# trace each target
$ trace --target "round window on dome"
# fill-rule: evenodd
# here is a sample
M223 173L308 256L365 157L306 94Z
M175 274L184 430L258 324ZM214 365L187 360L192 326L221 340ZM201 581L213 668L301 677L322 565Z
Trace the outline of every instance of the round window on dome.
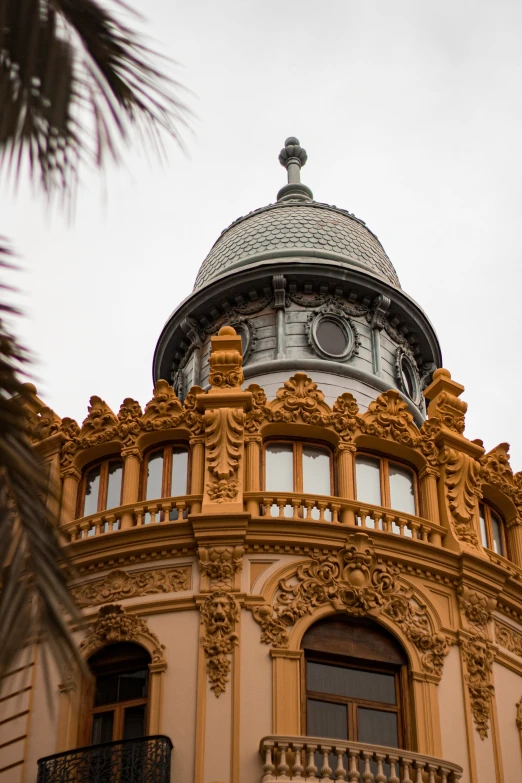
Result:
M353 331L349 323L341 317L334 314L317 314L313 320L310 334L312 346L317 353L326 358L338 360L345 360L353 353L355 341Z
M417 370L411 358L400 348L397 351L396 363L398 384L401 391L409 397L415 404L419 404L420 398L420 382Z

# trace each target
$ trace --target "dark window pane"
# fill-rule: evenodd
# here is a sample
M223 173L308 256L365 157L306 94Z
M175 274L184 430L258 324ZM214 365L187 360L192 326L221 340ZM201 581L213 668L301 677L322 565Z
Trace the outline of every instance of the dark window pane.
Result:
M119 674L112 674L110 675L98 676L96 679L95 706L103 706L103 705L116 703L118 699L118 686Z
M505 554L502 533L502 522L498 516L490 509L491 525L492 532L493 542L492 540L493 550L504 557Z
M485 517L485 509L483 504L479 504L479 516L480 522L481 540L484 547L488 548L487 531Z
M347 708L345 705L335 704L312 699L308 699L307 704L307 734L311 736L348 740L347 729Z
M188 457L188 453L185 449L173 448L172 453L172 466L171 489L171 496L176 497L186 495L187 491L187 479Z
M390 501L392 509L414 515L416 513L413 476L411 471L389 462Z
M106 509L110 509L119 506L121 503L122 477L123 471L123 464L118 461L109 462L108 475L108 481L107 496Z
M123 734L123 739L131 739L144 736L145 732L145 705L140 705L126 708L125 710Z
M413 400L416 396L416 390L417 388L414 376L414 373L410 365L408 360L403 357L401 361L401 377L404 389L407 395Z
M331 491L330 470L330 457L326 450L307 446L303 446L302 454L303 460L303 491L309 494L330 495Z
M326 693L343 697L348 697L390 704L396 704L395 681L394 675L342 667L319 663L307 662L307 688L311 691Z
M148 460L147 471L146 500L162 498L163 457L163 451L159 451L150 455Z
M271 492L294 492L293 464L293 446L290 444L269 444L266 449L266 489Z
M322 319L316 329L316 338L320 347L324 352L334 356L340 356L344 354L348 347L348 341L347 336L341 325L331 320Z
M89 471L86 476L85 495L83 514L85 516L96 513L98 509L98 500L100 484L100 466L97 466Z
M119 702L132 700L146 697L147 675L147 670L141 670L139 671L119 674L119 685L118 700Z
M372 744L382 745L390 747L398 747L398 732L397 717L396 713L370 709L359 707L357 711L358 715L358 734L357 741Z
M113 733L114 713L110 711L108 712L100 713L93 716L92 736L91 739L92 744L96 744L113 741Z

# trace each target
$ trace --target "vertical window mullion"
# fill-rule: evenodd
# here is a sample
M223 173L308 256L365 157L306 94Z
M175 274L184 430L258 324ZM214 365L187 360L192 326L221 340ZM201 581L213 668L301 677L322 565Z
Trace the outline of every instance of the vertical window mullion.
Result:
M294 492L301 493L303 492L302 465L302 444L299 442L294 442Z
M163 469L162 492L162 497L170 497L171 493L171 483L172 461L172 447L165 446L163 453Z
M391 508L391 499L389 485L389 481L388 460L380 458L380 462L381 484L381 495L382 505L387 508Z
M101 463L100 474L100 485L98 499L98 511L103 511L106 509L107 491L108 475L108 471L109 459Z

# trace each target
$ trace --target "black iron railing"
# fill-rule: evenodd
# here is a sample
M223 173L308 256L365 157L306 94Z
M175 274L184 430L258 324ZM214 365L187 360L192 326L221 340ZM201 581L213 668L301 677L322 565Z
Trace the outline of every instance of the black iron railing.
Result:
M38 761L38 770L37 783L170 783L170 765L172 742L167 736L157 735L82 747L43 758Z

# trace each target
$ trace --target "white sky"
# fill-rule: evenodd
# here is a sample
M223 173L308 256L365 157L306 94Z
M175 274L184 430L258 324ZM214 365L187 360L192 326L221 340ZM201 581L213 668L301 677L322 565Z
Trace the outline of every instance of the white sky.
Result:
M519 313L521 273L522 4L517 0L440 0L436 3L402 0L303 0L297 4L275 0L134 0L133 5L148 17L147 33L180 65L174 75L195 94L186 98L197 116L186 159L173 143L168 145L168 165L158 164L133 151L126 154L126 168L110 169L105 181L86 170L73 225L58 213L50 215L24 182L16 199L4 186L0 206L0 233L9 237L21 257L26 273L16 276L26 317L17 330L38 359L35 369L39 394L61 415L83 420L90 395L99 394L116 411L126 395L146 403L151 395L152 354L163 323L192 287L197 270L219 233L241 214L273 201L286 176L276 159L286 136L297 135L310 156L302 177L317 199L354 211L378 235L395 266L404 289L419 302L433 322L442 346L444 365L466 388L468 438L482 437L488 449L505 440L512 442L512 467L522 470L522 427L519 398L522 325Z

